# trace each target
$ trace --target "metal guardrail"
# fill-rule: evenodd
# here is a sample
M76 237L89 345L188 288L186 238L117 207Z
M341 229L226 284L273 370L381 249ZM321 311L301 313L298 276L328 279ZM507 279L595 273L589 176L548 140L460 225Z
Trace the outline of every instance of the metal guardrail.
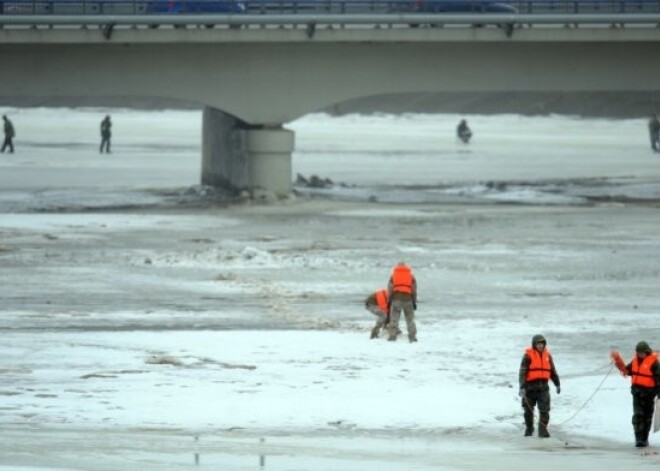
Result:
M224 13L247 14L307 14L311 12L321 14L356 14L435 13L486 13L557 14L562 13L581 14L590 13L597 14L660 13L660 0L0 0L0 15L87 15L100 14L123 15L156 14L211 14Z
M182 15L167 17L148 15L60 15L0 16L0 24L29 25L49 24L54 25L103 25L111 23L117 25L155 25L159 24L178 25L202 25L215 24L238 25L256 25L277 24L298 25L317 24L322 25L345 24L349 25L372 24L445 24L449 25L472 24L526 24L550 25L555 24L649 24L660 25L660 14L628 14L624 16L616 14L442 14L414 14L306 14L284 15L280 14L258 15L239 15L211 14L202 16Z
M369 25L379 24L402 25L436 24L459 25L524 25L579 24L660 24L660 0L397 0L0 0L0 25L49 25L53 26L90 25L126 25L130 26L187 25L228 25L233 28L248 25Z

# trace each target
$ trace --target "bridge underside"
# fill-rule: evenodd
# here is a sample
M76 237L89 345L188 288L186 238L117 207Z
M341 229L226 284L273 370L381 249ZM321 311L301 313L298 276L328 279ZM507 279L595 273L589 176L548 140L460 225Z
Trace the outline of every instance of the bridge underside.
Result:
M320 41L278 42L228 42L178 41L122 42L119 33L112 42L72 43L0 43L0 81L5 96L74 97L78 96L167 97L221 109L249 123L279 125L312 111L352 99L383 94L451 92L580 92L657 91L660 74L660 54L656 41L623 41L475 40L386 42ZM489 34L501 34L494 27Z

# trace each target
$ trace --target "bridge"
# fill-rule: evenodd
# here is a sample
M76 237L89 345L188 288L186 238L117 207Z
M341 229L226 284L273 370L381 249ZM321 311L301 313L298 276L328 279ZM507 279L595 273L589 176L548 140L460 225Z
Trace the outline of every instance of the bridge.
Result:
M519 7L514 13L327 12L214 13L210 14L151 15L140 12L123 13L62 15L54 13L8 14L0 15L0 94L7 96L80 97L169 97L204 105L202 137L202 183L251 193L255 197L267 195L286 196L292 189L291 160L295 135L284 124L302 115L352 98L412 92L532 92L657 91L660 74L660 1L638 3L645 9L582 12L575 2L565 2L569 11L533 11Z

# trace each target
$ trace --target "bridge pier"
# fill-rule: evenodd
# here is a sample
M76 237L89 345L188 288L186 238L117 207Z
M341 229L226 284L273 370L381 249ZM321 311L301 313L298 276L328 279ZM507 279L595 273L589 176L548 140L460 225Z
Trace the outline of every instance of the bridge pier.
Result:
M249 172L251 193L253 197L267 196L272 193L277 197L286 197L292 192L292 154L294 147L294 132L280 127L276 128L267 128L245 131L249 160Z
M254 199L273 196L280 198L288 196L292 189L292 154L294 146L294 132L277 126L252 125L212 107L205 107L203 112L202 135L202 169L201 184L221 187L237 193L247 190Z

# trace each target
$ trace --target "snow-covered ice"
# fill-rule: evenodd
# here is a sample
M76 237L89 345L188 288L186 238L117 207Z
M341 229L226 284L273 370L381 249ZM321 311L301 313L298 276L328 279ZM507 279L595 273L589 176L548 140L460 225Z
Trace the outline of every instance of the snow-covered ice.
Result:
M459 145L452 134L459 115L308 116L289 125L298 134L293 172L330 178L338 184L326 189L296 188L297 196L274 204L225 201L198 188L200 113L187 111L1 109L12 117L18 133L15 155L0 155L0 379L0 467L3 471L57 469L253 469L396 470L541 469L658 469L658 436L645 456L632 447L630 384L611 368L608 353L617 348L628 360L638 339L660 345L658 198L660 191L660 156L649 151L644 120L593 120L574 117L467 116L476 138L470 146ZM552 396L551 440L522 438L522 411L516 395L518 366L524 350L536 332L547 336L562 382L562 394ZM373 320L362 304L367 294L385 285L392 266L402 258L414 268L419 284L418 343L368 339ZM98 155L98 122L109 111L114 119L113 155Z

